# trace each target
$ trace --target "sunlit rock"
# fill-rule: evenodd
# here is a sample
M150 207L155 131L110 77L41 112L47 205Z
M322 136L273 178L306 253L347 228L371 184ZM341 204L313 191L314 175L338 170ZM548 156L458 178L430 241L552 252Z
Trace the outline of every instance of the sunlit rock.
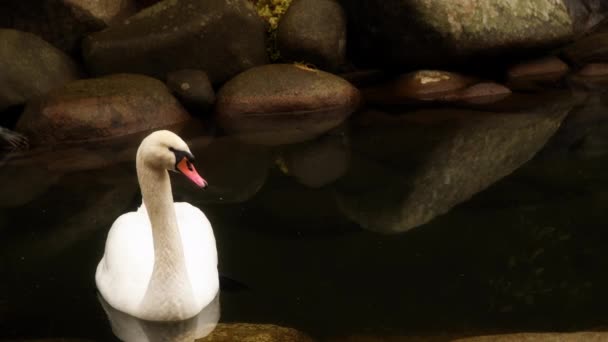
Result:
M277 31L277 45L281 58L293 61L311 63L317 67L323 69L334 70L344 62L346 47L346 18L342 8L337 0L293 0L285 14L280 19Z
M183 69L200 69L206 71L212 83L221 83L240 72L254 66L267 63L268 59L265 47L265 29L262 20L258 17L252 4L246 0L227 1L223 0L196 1L191 0L165 0L144 9L133 16L105 30L88 36L83 43L83 53L86 64L93 73L98 75L124 72L145 74L163 79L171 71Z
M329 73L299 65L285 64L274 64L253 68L240 74L225 84L218 92L215 110L216 117L220 125L230 134L248 142L269 145L276 145L294 143L312 139L339 125L357 109L360 100L358 90L345 80Z
M103 138L120 136L186 121L190 118L188 114L171 94L163 83L147 76L131 74L120 74L105 77L75 81L52 91L42 98L29 104L17 124L16 130L24 134L29 138L32 145L68 142L87 141Z
M294 177L297 181L306 186L313 188L318 188L330 184L341 177L347 170L349 165L351 153L347 129L343 128L331 132L315 140L310 141L286 147L282 152L280 157L285 164L285 172Z
M352 126L351 143L353 151L350 170L337 185L336 197L345 215L366 229L386 233L402 232L421 225L444 213L515 170L535 155L555 132L574 103L567 95L560 94L545 102L538 102L532 107L515 111L492 112L479 110L449 109L421 110L394 116L378 112L366 112Z
M206 112L212 107L215 101L215 92L205 72L201 70L186 69L170 72L167 76L167 85L177 96L183 103L195 108L198 111Z
M52 89L63 85L78 78L80 74L75 63L64 53L40 38L32 34L10 29L0 29L0 79L0 111L14 105L22 104L29 100L43 95Z
M575 21L562 1L548 0L533 0L524 2L473 0L454 1L434 0L345 0L342 3L347 13L349 26L349 50L353 58L368 65L394 65L402 67L433 67L467 61L474 56L487 61L487 55L506 55L531 50L556 47L572 38L576 31L573 25Z

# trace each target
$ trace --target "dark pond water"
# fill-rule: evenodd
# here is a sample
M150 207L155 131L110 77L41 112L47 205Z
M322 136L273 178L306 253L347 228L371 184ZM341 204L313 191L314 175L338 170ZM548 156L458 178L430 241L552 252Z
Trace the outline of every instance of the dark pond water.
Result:
M355 335L393 335L522 331L561 331L602 328L608 321L608 176L608 96L601 91L557 91L539 94L516 95L498 104L448 108L388 108L363 110L338 129L309 142L277 146L245 143L246 137L200 135L193 126L179 130L197 157L197 167L210 183L208 191L199 191L179 176L172 177L175 199L199 206L212 221L218 245L221 272L245 286L221 291L221 322L271 323L294 328L319 338ZM0 169L0 333L1 339L54 338L114 339L110 325L95 293L94 273L110 226L119 214L135 209L141 202L132 159L141 135L91 144L82 144L32 151L5 159Z

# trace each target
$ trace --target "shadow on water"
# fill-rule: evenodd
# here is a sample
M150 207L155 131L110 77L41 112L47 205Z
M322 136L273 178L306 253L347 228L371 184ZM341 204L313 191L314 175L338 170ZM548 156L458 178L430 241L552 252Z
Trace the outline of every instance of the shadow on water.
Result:
M199 192L179 177L172 177L176 201L187 201L203 209L215 228L221 272L245 285L238 291L222 291L220 323L267 323L292 327L316 337L432 333L466 334L484 332L589 329L607 324L608 316L602 304L606 302L608 234L605 229L608 194L608 148L605 92L558 92L514 96L495 104L462 108L427 108L388 113L369 107L339 127L314 140L292 145L251 145L229 136L200 135L197 124L175 129L188 142L197 158L197 167L210 184L208 191ZM132 159L143 134L113 140L36 150L6 158L0 168L0 337L15 338L67 337L112 340L112 328L96 296L93 276L110 225L119 214L135 209L141 203ZM113 318L113 328L126 325Z

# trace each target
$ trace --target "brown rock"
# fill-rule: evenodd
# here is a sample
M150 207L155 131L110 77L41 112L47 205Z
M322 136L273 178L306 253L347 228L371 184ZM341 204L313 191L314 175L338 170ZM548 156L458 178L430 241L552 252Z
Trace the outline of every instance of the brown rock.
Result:
M466 87L474 81L472 78L458 74L450 72L434 70L422 70L406 74L387 84L364 90L364 96L368 102L374 103L393 104L405 103L413 101L431 101L444 100L452 96L457 91Z
M507 75L509 79L536 77L541 76L545 77L549 75L554 79L558 79L562 77L567 73L569 69L568 65L558 58L553 56L542 58L517 64L509 68Z
M608 340L608 333L604 332L576 332L574 333L521 333L498 335L494 335L471 337L456 339L452 340L455 342L580 342L584 341L587 342L599 342Z
M305 334L294 329L268 324L230 323L232 324L219 324L211 334L204 338L196 341L199 342L231 342L235 341L244 342L313 342L314 340Z
M28 100L43 95L52 89L60 86L79 77L79 71L74 62L65 54L45 41L32 34L10 29L0 29L0 79L0 112L10 106L24 103Z
M578 71L577 76L589 77L604 76L608 76L608 63L591 63L586 65Z
M299 142L311 139L339 125L359 106L359 91L346 81L334 75L302 66L287 64L275 64L253 68L237 76L225 84L218 92L215 111L218 122L226 131L247 141L263 144L272 145Z
M503 85L492 82L481 82L468 87L456 93L453 100L456 100L476 104L485 104L495 102L503 99L511 94L511 90Z
M188 120L189 116L161 81L145 76L129 74L119 74L106 77L75 81L51 92L40 100L29 104L17 124L17 130L29 137L32 145L40 144L83 141L124 135L178 123Z

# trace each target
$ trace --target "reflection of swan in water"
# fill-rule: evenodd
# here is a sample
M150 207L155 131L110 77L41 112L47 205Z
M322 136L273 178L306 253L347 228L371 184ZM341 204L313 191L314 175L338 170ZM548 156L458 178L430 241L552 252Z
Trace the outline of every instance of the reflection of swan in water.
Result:
M187 320L171 322L157 322L145 321L129 315L113 308L100 296L98 296L100 302L109 319L114 334L121 340L127 342L191 342L209 335L215 329L220 317L220 302L218 294L209 305L204 308L198 315Z
M23 150L27 149L29 145L28 141L26 137L18 133L5 128L0 126L0 150Z
M144 204L137 212L126 213L118 218L111 227L106 243L104 255L97 268L96 285L104 299L116 309L142 319L153 321L178 321L193 317L212 301L219 289L216 245L211 225L202 211L187 203L174 203L167 170L181 172L200 187L204 188L208 184L198 174L191 163L194 158L185 142L174 133L167 131L158 131L151 134L142 141L136 156L136 166Z

